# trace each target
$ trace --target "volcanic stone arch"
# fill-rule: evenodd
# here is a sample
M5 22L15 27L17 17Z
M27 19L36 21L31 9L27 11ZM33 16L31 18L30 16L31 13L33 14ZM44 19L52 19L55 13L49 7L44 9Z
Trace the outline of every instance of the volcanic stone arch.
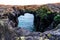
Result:
M37 15L36 11L34 11L28 10L30 11L26 10L24 11L20 9L19 10L20 14L19 12L18 17L21 15L25 15L23 14L28 13L33 14L34 18L34 31L38 31L39 33L40 29L39 31L40 23L40 16L37 16Z
M18 17L21 15L25 15L23 14L28 13L33 14L34 18L34 27L35 31L38 31L39 30L39 26L40 22L39 23L40 20L41 19L36 16L36 12L34 11L28 12L30 11L26 11L19 9L19 10L14 7L12 7L14 11L13 13L9 13L8 17L9 19L10 25L13 27L17 27L18 23Z

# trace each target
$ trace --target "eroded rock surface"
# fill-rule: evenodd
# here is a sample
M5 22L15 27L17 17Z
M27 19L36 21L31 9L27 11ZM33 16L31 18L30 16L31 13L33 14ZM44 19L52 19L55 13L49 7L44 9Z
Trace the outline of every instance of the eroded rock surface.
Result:
M25 11L25 9L29 9L30 8L29 5L28 8L25 7L24 10L18 10L15 8L17 6L13 7L13 6L2 6L0 7L0 40L20 40L21 39L22 40L23 37L24 40L43 40L44 39L44 40L46 39L46 40L59 40L60 39L60 29L59 28L60 28L60 24L59 24L60 22L56 24L57 28L54 28L55 29L51 28L51 30L48 31L48 29L45 32L42 33L42 32L31 32L27 30L24 30L24 29L20 28L17 27L18 21L17 18L18 16L20 16L20 15L24 15L24 11ZM55 27L55 25L54 25L56 23L56 21L53 21L51 23L49 22L49 19L48 20L46 18L47 18L47 16L45 16L44 18L47 20L46 22L48 21L48 23L50 23L50 24L48 25L49 28L50 26ZM59 10L59 8L56 8L56 5L54 9L54 5L51 4L51 7L50 7L50 5L48 5L49 7L52 8L53 6L54 10L52 9L53 11L52 12L54 11L54 12L57 12L57 11L54 11L55 10L58 9ZM44 26L45 24L43 26L44 28L46 28L46 26ZM39 24L37 20L37 24ZM38 28L40 28L40 25L39 26ZM37 16L38 14L36 15ZM44 22L42 23L43 24ZM34 7L34 6L33 6ZM57 6L58 7L58 6ZM56 9L55 8L56 8ZM43 16L42 16L43 17ZM46 17L46 18L45 18ZM44 21L44 20L43 20ZM47 25L47 24L46 24ZM54 25L54 26L53 25ZM37 26L36 27L37 27Z

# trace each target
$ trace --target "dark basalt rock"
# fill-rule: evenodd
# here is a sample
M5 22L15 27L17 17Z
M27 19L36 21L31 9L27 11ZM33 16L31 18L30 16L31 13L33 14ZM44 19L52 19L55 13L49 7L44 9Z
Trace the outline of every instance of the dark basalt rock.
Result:
M60 21L57 21L57 18L58 18L58 20L60 20L60 17L56 17L57 15L60 15L60 13L57 12L57 11L54 11L54 10L57 10L55 9L56 6L54 7L54 5L51 5L52 6L48 5L48 6L51 6L48 8L49 7L43 6L36 10L35 11L29 11L29 13L32 13L34 15L34 25L35 27L34 28L35 28L35 32L31 32L27 30L24 30L24 29L20 28L17 27L18 24L18 19L17 19L20 15L24 15L24 13L26 13L26 10L16 9L15 7L12 7L13 10L11 10L7 12L6 11L8 8L2 8L0 9L0 40L16 40L16 37L21 37L24 36L24 37L28 37L28 38L25 38L26 40L39 40L38 37L42 37L42 39L50 39L50 40L56 40L56 39L59 40L60 39L60 30L59 27L57 25L60 24ZM52 10L51 11L49 10L50 8L52 9L53 8L54 8L53 11ZM57 9L59 9L59 7L57 6ZM56 30L56 29L58 29ZM48 31L48 30L50 30ZM35 37L35 36L37 36ZM47 8L47 9L46 9ZM27 11L28 12L28 11ZM54 12L53 12L54 11ZM57 27L57 28L56 27ZM41 32L42 32L42 33ZM59 33L59 34L58 33ZM29 37L28 36L29 36ZM30 38L31 37L31 38ZM21 38L20 38L21 39ZM41 39L41 38L40 39Z

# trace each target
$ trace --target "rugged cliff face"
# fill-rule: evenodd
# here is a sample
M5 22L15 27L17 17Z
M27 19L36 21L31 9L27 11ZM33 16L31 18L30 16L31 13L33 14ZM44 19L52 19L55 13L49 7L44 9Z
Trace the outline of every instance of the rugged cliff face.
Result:
M45 36L44 38L51 38L52 40L53 38L51 38L53 34L51 32L53 32L55 29L58 29L58 28L56 28L58 24L60 24L60 6L59 6L60 4L47 4L47 5L38 6L39 5L17 6L16 4L15 6L10 6L10 5L0 5L0 34L1 36L0 37L1 40L3 40L5 38L5 40L8 40L9 39L9 40L15 40L16 37L19 37L19 36L29 36L30 35L30 36L34 36L35 35L35 36L40 36L40 32L45 32L41 34ZM25 29L17 28L17 25L18 25L18 19L17 19L20 15L24 15L24 13L28 12L28 13L32 13L34 15L34 26L36 26L34 27L35 28L35 32L31 32L27 30L24 30ZM50 37L50 34L52 34L51 37ZM26 32L29 32L26 34ZM55 35L58 35L54 33ZM52 31L50 31L51 29ZM8 37L6 38L6 36ZM15 38L13 39L13 38ZM48 30L49 30L49 31ZM45 31L46 31L46 32ZM47 32L48 31L48 32ZM36 32L36 33L35 33ZM50 34L49 34L50 33ZM46 34L46 35L45 35ZM48 34L49 34L49 35ZM12 38L13 37L13 38ZM55 37L54 37L55 38ZM56 38L57 39L57 38ZM33 40L34 40L34 39Z

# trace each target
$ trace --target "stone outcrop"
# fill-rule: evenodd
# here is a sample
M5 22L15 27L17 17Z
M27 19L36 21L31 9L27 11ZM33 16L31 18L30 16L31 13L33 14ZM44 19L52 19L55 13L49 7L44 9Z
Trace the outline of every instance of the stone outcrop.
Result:
M22 40L22 38L24 39L25 38L25 40L43 40L44 39L45 40L46 39L46 40L59 40L60 39L60 34L59 34L60 33L60 29L58 29L59 27L55 29L55 28L54 29L52 28L51 29L53 29L53 30L50 30L48 31L48 28L50 28L50 26L54 27L58 25L59 26L58 24L59 24L60 22L55 25L54 25L56 22L55 21L52 21L51 23L49 19L43 19L42 22L40 20L39 18L40 18L40 14L34 14L36 19L37 19L35 20L36 22L35 23L36 28L38 29L38 28L41 28L43 27L47 29L46 32L43 30L43 33L42 32L31 32L27 30L24 30L25 29L19 28L17 27L18 21L17 18L18 16L20 16L20 15L24 15L24 13L27 8L27 10L32 10L33 13L35 13L36 10L44 6L44 7L48 7L48 8L52 13L58 13L59 14L60 13L60 6L59 6L60 4L47 4L47 5L42 5L42 6L40 5L40 6L39 5L17 6L16 4L15 6L10 6L10 5L0 5L0 40L20 40L21 39ZM41 16L45 18L47 18L48 17L50 18L51 16L48 14L48 16ZM45 25L42 25L40 24L40 22ZM39 26L41 25L42 27ZM48 13L50 13L49 11ZM44 22L46 23L44 24ZM58 29L57 31L56 29ZM40 31L39 29L38 31ZM51 33L54 33L54 34ZM36 23L38 23L36 24ZM47 24L49 24L47 25ZM51 24L53 24L51 25ZM47 26L47 28L46 27ZM55 32L57 32L55 33ZM54 35L54 34L56 34ZM39 15L39 16L38 15ZM36 17L37 16L37 17ZM50 16L50 17L49 17ZM39 18L38 18L39 17ZM37 20L38 19L38 20ZM37 20L37 21L36 21ZM47 23L46 22L47 22ZM46 24L46 25L45 24ZM53 26L52 26L53 25ZM38 27L38 28L37 28ZM41 30L42 30L42 29ZM58 35L59 34L59 35ZM26 37L26 38L25 37ZM39 37L39 38L38 38Z

